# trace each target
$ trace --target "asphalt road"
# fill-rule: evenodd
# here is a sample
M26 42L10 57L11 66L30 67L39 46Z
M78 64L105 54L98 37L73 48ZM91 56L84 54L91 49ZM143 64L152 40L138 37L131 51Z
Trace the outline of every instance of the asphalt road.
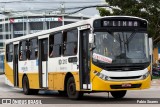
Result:
M5 84L4 81L4 75L0 75L0 98L10 99L12 98L16 100L24 100L28 98L32 100L32 99L35 100L35 99L42 100L43 104L49 104L46 106L52 107L58 104L62 105L60 106L65 106L69 107L72 106L76 106L78 107L83 105L83 107L86 106L95 106L97 107L98 105L107 107L106 106L109 104L112 104L112 107L113 107L113 103L116 106L120 107L124 105L130 104L131 105L137 105L138 102L141 103L141 106L145 104L146 106L146 103L144 102L139 102L143 100L146 101L148 100L153 101L158 101L159 103L156 107L160 106L160 85L158 84L153 83L152 87L150 89L133 91L128 91L126 95L123 99L113 99L111 95L107 93L99 93L85 94L83 98L82 99L77 101L68 99L67 97L60 95L55 91L49 91L41 90L38 95L24 95L22 91L22 89L11 87ZM144 107L149 107L150 104L147 103L147 106ZM156 104L152 104L152 106L156 106ZM1 107L4 104L0 104ZM53 105L48 105L51 104ZM17 105L15 106L17 107ZM37 107L39 107L38 105ZM19 99L16 99L17 98Z

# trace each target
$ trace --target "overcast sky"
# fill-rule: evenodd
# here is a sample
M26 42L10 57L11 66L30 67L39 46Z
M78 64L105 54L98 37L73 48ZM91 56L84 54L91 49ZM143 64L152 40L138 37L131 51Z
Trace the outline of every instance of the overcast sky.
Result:
M46 9L55 9L60 8L60 3L63 2L64 2L65 8L76 7L83 6L96 5L104 3L105 0L0 0L0 11L5 10L3 9L15 11L25 10L29 10ZM81 13L85 15L94 16L99 14L97 10L95 9L97 8L89 8L91 9L86 9L78 13L79 14ZM46 2L44 3L38 3L40 2ZM32 3L27 3L29 2L34 2ZM75 3L75 2L79 2L80 3ZM7 3L8 1L10 3ZM5 1L6 3L4 3ZM72 11L74 11L73 9ZM81 3L82 2L84 3Z

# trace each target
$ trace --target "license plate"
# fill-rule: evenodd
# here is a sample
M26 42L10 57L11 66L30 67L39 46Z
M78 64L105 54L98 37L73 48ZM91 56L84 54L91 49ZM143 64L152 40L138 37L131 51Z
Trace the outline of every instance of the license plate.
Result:
M133 86L129 83L126 83L122 84L122 87L129 87Z

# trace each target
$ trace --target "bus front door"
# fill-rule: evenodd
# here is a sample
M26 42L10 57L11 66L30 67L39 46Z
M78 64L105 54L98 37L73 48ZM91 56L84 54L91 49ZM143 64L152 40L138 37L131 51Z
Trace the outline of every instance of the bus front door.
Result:
M40 39L39 42L39 73L40 79L39 77L40 81L40 87L43 88L48 87L48 72L47 68L48 62L48 38L44 38L46 39Z
M14 45L14 49L13 62L13 74L14 82L14 86L17 87L19 86L18 81L18 52L19 52L18 48L18 44L16 44Z
M89 31L91 30L87 29L85 30L81 30L80 33L80 46L79 59L79 63L80 67L79 65L80 69L79 67L80 71L79 70L80 74L79 72L80 75L80 88L83 90L89 90L91 89L90 80L90 62L89 47L88 39Z

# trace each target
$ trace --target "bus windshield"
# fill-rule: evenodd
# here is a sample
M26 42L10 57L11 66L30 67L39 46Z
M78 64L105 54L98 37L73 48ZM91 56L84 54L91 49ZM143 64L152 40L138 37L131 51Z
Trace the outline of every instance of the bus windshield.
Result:
M126 64L141 63L145 63L149 62L149 52L148 41L148 37L147 33L143 32L139 32L133 31L135 32L94 32L95 36L95 48L93 51L93 61L95 62L109 64Z

